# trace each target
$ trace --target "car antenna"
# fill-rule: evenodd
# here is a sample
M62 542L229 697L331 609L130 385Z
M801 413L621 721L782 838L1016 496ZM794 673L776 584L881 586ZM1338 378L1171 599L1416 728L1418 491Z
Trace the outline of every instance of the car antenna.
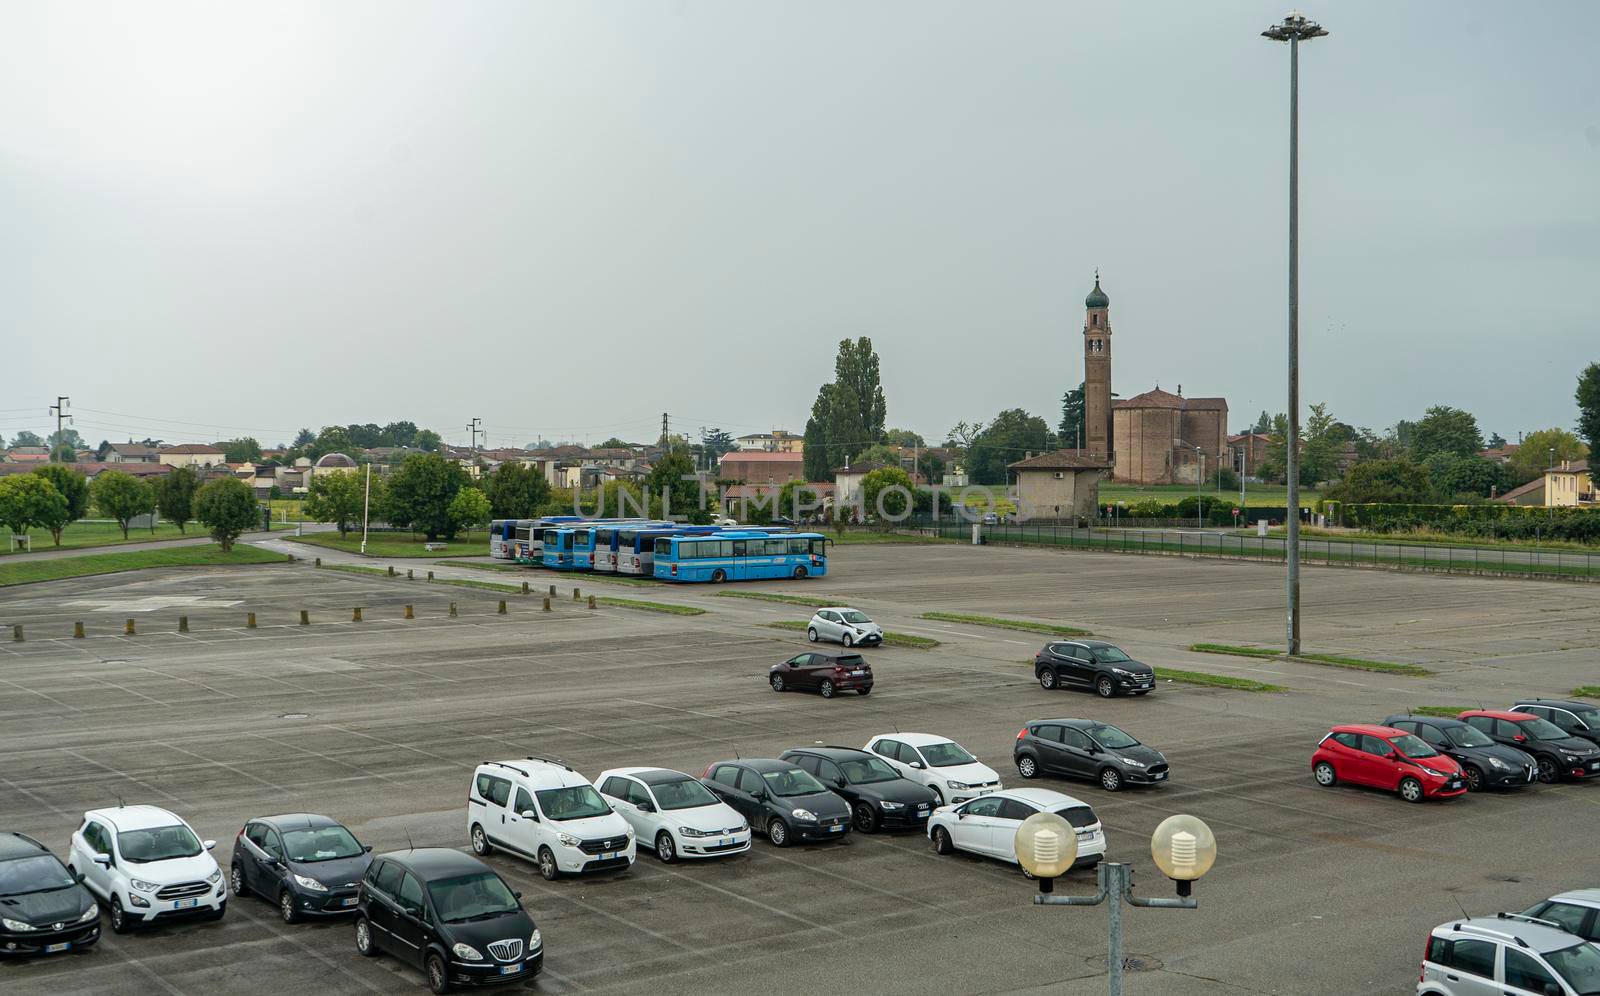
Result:
M1470 920L1471 918L1460 901L1459 896L1452 892L1451 897L1457 904L1462 913L1464 918Z
M118 800L118 808L125 808L126 806L125 802L122 796L118 793L114 793Z
M742 760L742 756L736 746L735 751L736 759Z
M413 851L415 850L414 842L412 840L409 830L407 830L408 848Z
M896 734L900 734L902 732L898 728L897 723L891 723L892 726Z

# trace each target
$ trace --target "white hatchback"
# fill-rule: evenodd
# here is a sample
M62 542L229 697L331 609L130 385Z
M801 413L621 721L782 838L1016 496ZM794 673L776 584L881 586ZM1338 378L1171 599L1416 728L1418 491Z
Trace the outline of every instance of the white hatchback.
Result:
M936 805L956 804L1000 790L1002 785L999 775L991 768L981 763L960 745L946 737L921 733L897 733L874 736L864 748L885 759L902 776L934 790Z
M817 611L808 623L807 638L812 642L823 640L842 643L845 647L874 646L882 643L884 636L882 628L859 610L848 607L825 607Z
M658 858L667 864L682 858L707 858L747 852L751 849L751 828L740 814L715 796L694 776L668 769L632 767L607 770L596 779L601 794L631 826L639 842L654 849Z
M199 915L218 920L224 915L228 893L223 874L210 853L216 841L202 840L182 818L154 806L135 805L88 811L69 843L68 870L84 875L84 885L107 907L112 929L119 934L128 932L133 926Z
M1050 812L1061 816L1074 827L1078 848L1078 855L1073 867L1090 867L1102 861L1106 848L1106 839L1101 823L1091 807L1074 797L1046 789L1022 788L996 792L965 803L936 810L928 822L928 835L937 854L948 854L961 850L994 858L1012 864L1018 864L1014 842L1017 829L1025 819L1040 812Z

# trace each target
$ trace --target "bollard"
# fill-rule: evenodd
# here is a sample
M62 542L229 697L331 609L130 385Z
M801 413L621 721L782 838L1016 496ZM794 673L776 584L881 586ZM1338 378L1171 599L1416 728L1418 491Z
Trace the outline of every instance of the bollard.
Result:
M530 594L530 584L524 580L521 585L521 594Z
M13 642L24 642L23 627L20 623L13 626Z
M256 616L254 612L247 612L246 628L257 628L256 620Z
M580 589L574 586L573 593L573 601L580 601L581 599Z
M448 617L455 618L458 616L456 602L449 602Z
M434 573L431 569L427 573L427 581L434 581Z
M548 590L548 595L553 598L557 595L556 587L554 584L550 584Z
M407 603L404 607L404 619L414 619L414 614L413 605Z
M497 614L503 615L507 615L507 602L504 600L500 600L498 604Z
M74 638L80 639L85 638L85 631L83 622L79 621L74 623Z
M387 570L387 576L392 578L396 576L396 570L392 565L388 565Z
M362 610L359 606L352 609L352 622L362 622Z
M587 607L590 609L596 609L596 600L594 595L588 596Z
M301 609L299 613L299 625L309 625L309 615L308 610Z
M178 633L189 633L189 622L187 616L180 616L178 620Z
M320 568L322 565L320 555L314 559L314 566Z
M135 621L131 616L126 620L125 627L125 635L136 635L136 630Z
M407 569L407 580L414 580L414 569Z
M547 596L543 600L543 611L547 612L551 611L551 598Z

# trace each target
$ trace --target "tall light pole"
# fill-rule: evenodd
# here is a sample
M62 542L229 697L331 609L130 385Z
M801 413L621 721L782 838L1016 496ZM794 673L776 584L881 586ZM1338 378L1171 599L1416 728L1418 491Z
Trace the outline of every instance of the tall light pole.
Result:
M1287 476L1287 652L1292 655L1300 653L1299 517L1298 456L1299 426L1298 281L1298 44L1328 34L1326 30L1297 11L1291 11L1282 22L1262 32L1262 36L1274 41L1289 42L1290 49L1289 255L1288 274L1288 355L1287 359L1288 393L1286 464Z

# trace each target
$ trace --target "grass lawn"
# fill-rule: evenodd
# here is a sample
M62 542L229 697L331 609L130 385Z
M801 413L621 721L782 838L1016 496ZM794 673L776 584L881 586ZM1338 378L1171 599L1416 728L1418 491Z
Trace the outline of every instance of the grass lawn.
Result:
M920 544L958 542L957 540L925 535L900 533L863 529L858 530L822 531L828 540L837 545L893 544L897 543Z
M427 550L423 547L430 541L420 534L382 532L368 534L367 555L377 557L412 558L436 558L454 553L470 552L475 555L487 552L487 534L483 532L462 533L451 541L439 540L434 542L448 544L445 550ZM341 538L335 531L287 538L292 541L357 554L361 552L361 537L359 532L352 532Z
M924 612L917 617L927 620L969 624L1057 636L1073 637L1090 635L1090 631L1075 627L1028 620L1014 619L975 614L943 612Z
M894 646L918 649L927 649L941 645L939 641L915 635L884 631L884 646ZM794 631L805 632L809 626L807 621L788 620L763 624L768 627Z
M1188 649L1193 652L1221 654L1251 657L1270 658L1280 656L1280 651L1270 648L1204 643L1191 644Z
M0 586L20 584L160 567L219 566L279 563L288 561L284 555L245 545L237 545L226 555L216 543L207 545L141 551L137 550L55 559L0 562Z
M1448 718L1454 718L1460 713L1467 710L1477 708L1476 706L1426 705L1416 705L1408 708L1407 712L1412 715Z
M206 535L205 528L193 522L187 524L187 532L180 532L176 526L164 521L158 523L154 531L138 528L130 529L128 538L124 540L120 527L113 521L81 520L63 529L61 549L144 543L155 541L190 538L204 539ZM50 532L34 528L30 533L34 553L55 549ZM6 545L0 548L0 556L23 551L10 549L9 530Z
M438 566L458 567L501 572L516 572L527 571L528 569L514 563L473 561L457 559L447 559L434 562Z
M825 607L840 604L838 600L825 597L750 591L737 591L726 590L715 593L720 597L742 598L813 607Z
M620 598L600 595L596 600L597 605L688 616L705 614L706 610L695 607L641 600Z
M1108 502L1126 501L1129 505L1141 499L1152 498L1165 503L1173 503L1198 493L1193 485L1138 485L1100 482L1098 493L1101 506ZM1284 506L1287 500L1287 487L1282 485L1246 483L1246 503L1252 507ZM1198 492L1204 498L1212 500L1238 502L1237 488L1218 491L1213 477L1211 484ZM1299 495L1302 506L1311 506L1321 497L1318 490L1301 487Z
M1600 699L1600 686L1581 686L1574 689L1571 694L1576 697L1596 699Z
M1600 554L1600 545L1568 541L1543 541L1527 539L1502 539L1475 537L1463 537L1427 529L1398 533L1387 533L1352 530L1334 530L1312 527L1301 527L1301 539L1314 539L1334 542L1363 543L1377 542L1387 544L1466 549L1508 549L1526 552L1539 551L1588 553ZM1269 537L1286 538L1286 528L1278 527L1269 529ZM1231 530L1236 535L1256 535L1253 530Z
M1379 661L1335 655L1315 654L1301 654L1287 659L1293 661L1358 670L1378 672L1410 676L1428 676L1435 673L1417 665Z
M1218 687L1253 692L1279 692L1288 691L1285 687L1249 679L1183 670L1177 670L1157 667L1154 669L1157 680L1168 680L1180 683L1202 686Z

